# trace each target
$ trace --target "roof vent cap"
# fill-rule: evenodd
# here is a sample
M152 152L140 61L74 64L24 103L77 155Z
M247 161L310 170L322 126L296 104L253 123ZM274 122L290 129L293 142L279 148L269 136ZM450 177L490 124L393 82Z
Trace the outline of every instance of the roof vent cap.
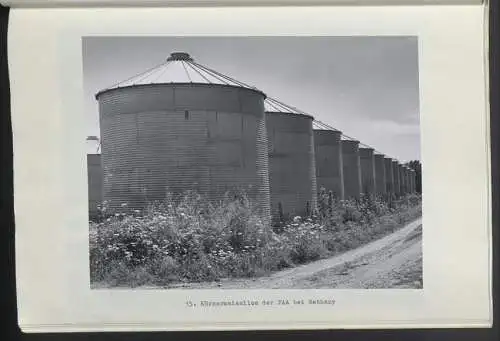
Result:
M168 57L167 61L193 61L193 60L189 54L184 52L174 52L172 53L171 53L170 57Z

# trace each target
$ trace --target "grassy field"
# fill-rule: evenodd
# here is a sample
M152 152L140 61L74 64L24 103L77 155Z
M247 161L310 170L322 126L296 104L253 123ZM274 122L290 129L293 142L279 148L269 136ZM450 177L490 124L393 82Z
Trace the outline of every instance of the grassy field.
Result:
M107 216L99 222L91 222L89 234L91 283L106 287L121 286L133 287L147 285L159 286L179 282L213 281L223 278L240 278L264 276L276 271L328 257L353 249L392 232L421 215L421 198L417 195L410 195L397 199L372 196L365 196L358 200L339 201L322 189L319 195L318 210L307 217L292 217L276 222L271 226L261 219L255 207L243 193L229 194L219 205L211 205L198 193L188 192L178 198L167 197L164 202L151 206L144 212Z

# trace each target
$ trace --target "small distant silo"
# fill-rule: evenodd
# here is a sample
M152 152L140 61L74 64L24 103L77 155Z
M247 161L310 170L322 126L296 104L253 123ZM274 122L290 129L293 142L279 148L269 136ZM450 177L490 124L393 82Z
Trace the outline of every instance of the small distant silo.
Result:
M328 191L331 191L339 199L344 199L344 185L341 146L341 137L342 133L340 131L316 129L314 131L314 148L316 163L316 180L318 189L323 188Z
M411 193L415 193L416 189L415 180L415 174L416 174L414 170L412 169L410 169L410 175L411 189Z
M361 186L362 184L361 192L367 194L374 194L376 189L375 173L374 149L370 148L359 148L360 163L361 171Z
M179 194L187 190L195 190L215 202L221 200L226 192L235 189L244 189L260 208L265 216L269 214L269 188L267 146L264 109L265 94L254 88L230 81L219 73L197 63L186 53L172 53L170 57L160 66L99 92L96 96L99 105L102 161L104 179L103 199L109 201L110 207L116 209L124 203L127 207L142 209L150 202L164 200L166 193Z
M374 156L375 170L375 185L376 193L380 194L384 194L387 192L386 185L386 176L384 160L384 155L380 154L375 154Z
M406 194L407 193L406 182L405 166L404 164L400 164L399 166L400 178L400 190L402 195Z
M410 185L409 170L407 166L405 164L404 169L404 176L405 190L405 194L411 193L410 192Z
M266 122L268 142L270 195L272 215L276 217L281 212L284 216L297 215L303 216L313 212L316 208L317 194L314 141L314 137L312 125L313 117L308 115L290 112L267 111L266 116Z
M386 177L386 192L390 194L394 194L394 174L393 170L392 159L387 157L384 157L384 166Z
M393 174L394 188L394 192L396 195L400 195L401 194L400 179L399 165L398 161L394 160L392 162Z
M413 183L413 171L409 166L408 171L408 177L409 189L409 193L413 193L414 192Z
M361 170L359 152L359 141L351 140L341 140L342 158L343 165L344 185L344 191L346 199L353 198L359 198L361 191Z
M418 178L418 174L416 170L414 170L413 174L414 192L417 193L422 191L422 179L420 179ZM419 187L420 184L420 189Z
M412 172L411 168L408 167L407 170L407 179L408 193L412 193Z
M103 179L101 163L101 154L87 154L87 167L88 189L89 218L96 218L99 212L98 208L102 201Z

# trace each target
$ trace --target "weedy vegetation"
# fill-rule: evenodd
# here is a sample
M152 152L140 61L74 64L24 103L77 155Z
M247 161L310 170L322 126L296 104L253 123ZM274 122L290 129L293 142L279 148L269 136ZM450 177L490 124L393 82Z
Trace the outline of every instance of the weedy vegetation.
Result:
M375 196L363 196L357 200L337 200L332 193L321 189L318 198L318 209L304 217L297 216L280 220L272 224L262 219L257 208L243 192L228 193L218 204L211 204L200 194L189 191L178 197L168 196L163 202L150 205L145 211L126 211L109 215L104 202L100 219L96 222L90 222L89 240L90 254L90 275L92 284L107 287L167 286L178 282L217 281L223 278L238 278L262 276L286 268L332 256L360 246L392 232L421 215L421 196L413 194L399 198Z

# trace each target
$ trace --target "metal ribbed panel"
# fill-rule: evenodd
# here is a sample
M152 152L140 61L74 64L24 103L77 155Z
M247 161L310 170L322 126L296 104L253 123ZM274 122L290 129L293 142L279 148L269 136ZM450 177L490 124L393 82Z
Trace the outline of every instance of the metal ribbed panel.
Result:
M270 210L264 106L264 95L258 91L230 86L214 86L203 84L159 84L147 86L135 86L107 91L99 94L102 160L104 172L104 198L114 210L125 203L131 208L142 208L148 203L164 199L167 192L176 194L193 188L215 201L222 199L225 191L241 187L260 205L266 215Z
M390 158L384 158L384 165L386 177L386 192L389 193L394 193L394 179L393 172L392 159Z
M408 193L409 191L408 174L408 170L405 165L401 167L402 171L403 185L403 190L402 190L404 194Z
M342 148L343 169L344 179L344 184L345 198L359 198L361 191L361 172L359 152L359 141L342 140L341 144Z
M417 191L417 173L414 169L412 175L413 187L413 192L416 193ZM421 182L420 183L421 185Z
M98 213L98 206L102 200L102 191L103 187L102 180L101 154L87 154L87 169L88 179L89 217L96 217Z
M416 174L414 170L412 169L410 169L410 175L409 173L410 179L410 189L411 193L415 193L416 189Z
M400 185L400 194L403 195L406 193L405 183L404 172L404 166L400 164L398 166L399 171Z
M394 193L399 195L401 193L400 176L399 168L399 164L398 162L393 160L392 162L394 187Z
M271 197L270 190L269 167L268 144L266 121L265 116L257 121L256 148L257 152L256 156L257 172L257 176L258 180L261 185L258 189L258 200L261 204L263 212L263 216L271 218Z
M384 155L379 154L375 154L374 156L375 168L375 188L377 193L382 194L386 193L387 192L386 185L386 176L384 160Z
M305 215L308 204L312 212L316 207L317 197L316 174L314 147L314 137L312 127L313 118L309 116L290 113L274 112L266 112L266 119L269 154L269 173L272 211L275 216L281 203L284 215Z
M374 150L371 148L360 148L359 151L360 158L361 176L361 181L362 185L361 189L363 193L375 193L375 173Z
M407 170L407 175L408 189L408 193L413 193L412 176L412 170L413 169L409 168Z
M314 148L316 164L316 178L318 190L322 187L327 191L331 191L337 198L342 199L344 198L344 192L343 173L341 147L341 131L325 130L314 130Z
M405 194L406 190L405 178L404 171L404 166L400 165L399 165L400 183L400 190L401 194Z
M408 187L409 193L414 193L413 178L413 172L411 168L409 168L408 171L408 177L409 189Z

